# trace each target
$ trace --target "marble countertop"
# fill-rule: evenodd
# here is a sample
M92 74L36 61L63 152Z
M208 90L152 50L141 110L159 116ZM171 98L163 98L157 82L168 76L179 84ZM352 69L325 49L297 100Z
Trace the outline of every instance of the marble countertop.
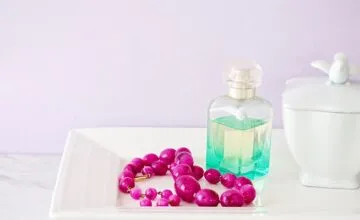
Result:
M52 194L52 190L54 186L61 156L59 155L38 155L34 156L30 155L0 155L0 220L49 220L49 208Z

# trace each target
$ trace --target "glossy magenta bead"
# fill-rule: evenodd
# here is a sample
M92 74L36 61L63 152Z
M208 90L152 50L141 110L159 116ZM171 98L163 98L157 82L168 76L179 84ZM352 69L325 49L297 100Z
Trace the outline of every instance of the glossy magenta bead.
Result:
M223 207L239 207L243 206L244 202L243 198L239 191L237 190L232 189L225 191L220 197L220 202Z
M160 160L153 162L151 165L152 169L153 168L155 175L161 176L166 175L168 168L168 166L164 163L161 161Z
M146 166L142 169L141 173L144 175L148 176L148 178L150 178L155 175L155 173L152 167L148 166Z
M213 184L217 184L220 180L220 177L221 175L219 171L215 169L209 169L204 173L204 177L209 183Z
M143 198L145 199L140 200L140 206L144 206L147 207L152 206L152 201L150 199L146 198Z
M132 164L127 164L123 169L123 171L127 171L132 172L135 176L136 172L137 174L135 166Z
M208 189L202 189L196 193L195 198L195 203L199 206L208 206L213 207L218 205L219 203L219 196L214 190Z
M137 173L141 172L142 168L143 170L144 165L143 160L140 158L133 158L130 164L132 164L134 167L134 169L136 172Z
M169 198L169 204L172 206L179 206L181 201L181 199L178 195L174 194L173 196L172 194Z
M146 199L147 198L151 200L154 200L157 196L157 190L155 188L149 187L151 188L147 188L145 192Z
M189 203L193 202L195 198L195 194L200 190L200 185L195 178L191 175L184 175L179 177L175 180L175 182L174 187L176 192L180 197L182 199L186 202L190 202Z
M131 188L130 195L131 197L136 200L140 199L142 194L141 193L141 189L139 188L133 188L132 190Z
M126 171L121 172L119 176L119 180L120 180L126 177L133 178L136 176L133 174L134 173L128 170L124 170Z
M238 190L241 190L242 186L249 184L252 185L252 184L251 180L245 177L239 177L235 180L234 184L234 188Z
M183 152L178 154L177 155L175 159L175 162L178 164L186 164L190 166L191 167L193 166L194 162L193 158L191 154L187 152Z
M176 150L175 156L180 153L185 152L192 154L191 153L191 152L188 148L184 147L181 147Z
M198 180L199 180L203 177L204 173L204 171L202 167L195 165L192 167L192 172L194 177Z
M120 191L124 193L128 193L130 189L134 188L135 184L134 179L129 177L126 177L122 178L119 182L119 183L118 187Z
M162 191L161 194L161 198L168 199L169 199L171 195L173 195L172 191L168 189L166 189Z
M171 171L172 175L174 179L174 180L180 176L185 175L192 175L192 170L190 166L186 164L178 164L178 165L174 167Z
M221 184L227 188L231 188L234 187L235 182L236 178L235 174L227 173L223 175L222 174L220 180Z
M158 198L156 205L159 206L169 206L169 201L168 200L164 198L160 198L159 200Z
M178 165L174 162L170 164L169 167L170 172L172 172L172 169Z
M148 154L146 154L143 159L144 166L151 166L152 163L159 160L158 156L156 154L152 153Z
M175 156L176 150L171 148L166 148L168 149L165 149L161 152L159 157L161 161L168 165L169 164L173 163L175 159Z
M240 190L240 192L244 200L245 205L246 204L248 204L252 203L256 196L256 191L252 184L247 184L243 186L242 186Z

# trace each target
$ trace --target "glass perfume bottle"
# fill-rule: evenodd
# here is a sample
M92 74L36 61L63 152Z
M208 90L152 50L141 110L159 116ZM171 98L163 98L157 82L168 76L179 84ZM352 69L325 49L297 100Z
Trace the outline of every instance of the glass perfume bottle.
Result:
M238 176L245 176L254 181L268 175L271 143L272 117L272 105L267 101L255 95L256 89L261 83L262 71L259 65L252 61L243 61L231 66L227 73L227 82L229 86L228 94L217 98L211 102L208 112L207 141L206 160L206 167L218 169L222 173L232 173Z

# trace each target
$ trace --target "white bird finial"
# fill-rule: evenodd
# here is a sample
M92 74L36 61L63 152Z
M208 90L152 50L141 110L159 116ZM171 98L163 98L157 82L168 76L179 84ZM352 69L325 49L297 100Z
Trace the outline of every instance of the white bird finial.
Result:
M360 73L360 68L359 68L355 66L351 66L348 64L348 60L345 54L343 53L336 53L334 56L332 64L331 64L326 61L322 60L315 61L310 64L314 67L321 70L329 75L330 82L333 84L344 84L348 81L349 75L353 74L357 74Z

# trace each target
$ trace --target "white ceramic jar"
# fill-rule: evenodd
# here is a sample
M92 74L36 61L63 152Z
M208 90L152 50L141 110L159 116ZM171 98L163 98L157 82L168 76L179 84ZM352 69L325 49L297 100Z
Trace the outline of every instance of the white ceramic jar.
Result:
M292 79L287 82L287 87L282 96L283 102L283 120L285 133L290 150L300 168L300 180L303 185L310 186L332 188L344 188L351 189L358 188L360 184L359 177L360 167L360 84L358 83L349 81L349 76L354 73L358 72L358 68L349 65L346 58L343 54L335 54L333 64L328 64L324 61L316 61L312 63L313 67L320 69L328 73L328 77L322 78Z

